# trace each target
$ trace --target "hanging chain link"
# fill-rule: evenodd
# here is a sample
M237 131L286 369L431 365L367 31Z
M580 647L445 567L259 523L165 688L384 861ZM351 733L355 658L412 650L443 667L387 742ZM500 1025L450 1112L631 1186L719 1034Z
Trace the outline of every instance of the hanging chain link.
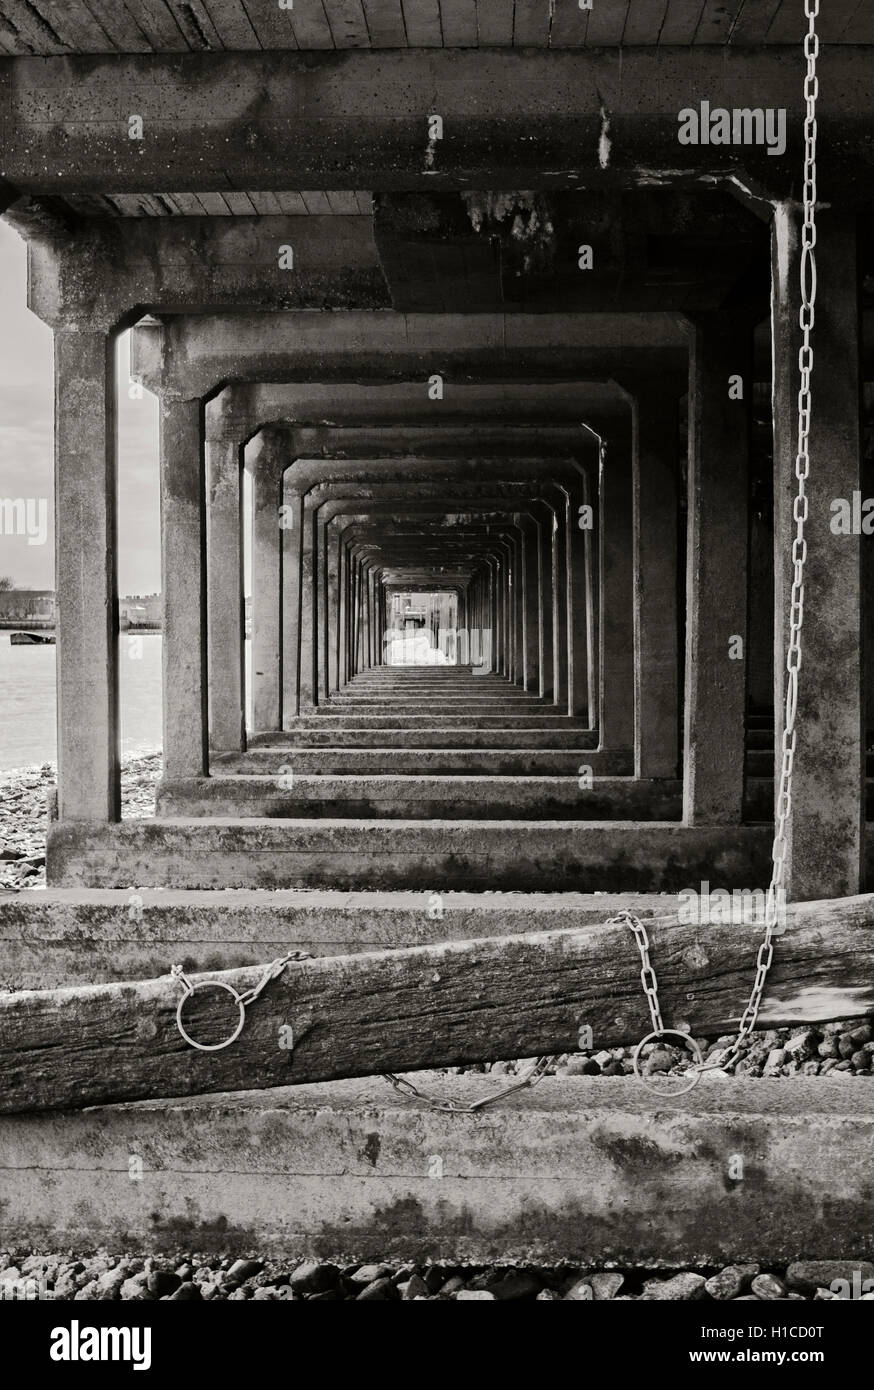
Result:
M755 979L732 1046L717 1059L693 1065L688 1071L698 1077L702 1071L730 1068L737 1062L743 1041L755 1027L773 954L773 939L785 875L787 849L786 830L792 807L792 787L797 735L798 676L802 654L801 636L804 614L804 578L807 555L805 527L810 507L805 485L810 471L809 440L811 419L813 355L811 333L814 325L817 284L816 266L817 140L816 106L818 95L817 59L820 51L816 26L820 0L804 0L808 27L803 44L807 67L805 82L803 217L801 242L799 326L803 337L798 359L799 375L797 449L795 467L797 486L792 512L795 529L791 555L793 570L790 598L789 631L786 660L785 708L780 767L775 805L775 832L772 851L772 872L765 905L764 934L757 953ZM641 922L628 911L612 921L625 923L634 932L643 962L641 977L656 1032L663 1032L654 973L649 958L648 941Z
M686 1070L688 1091L704 1071L731 1067L736 1063L742 1043L755 1027L773 954L773 934L776 927L787 852L786 829L791 810L802 628L804 613L804 577L807 552L805 529L809 508L806 485L810 467L809 444L812 398L813 351L811 342L816 300L817 104L819 40L815 22L819 12L819 0L804 0L808 27L803 46L807 65L805 84L803 215L800 270L801 306L799 316L802 340L799 356L798 428L795 470L797 489L792 512L795 528L791 557L793 566L786 665L785 713L781 744L781 761L775 809L775 833L772 851L772 873L766 899L764 933L757 955L754 983L733 1044L718 1060L696 1062ZM205 980L192 985L178 964L170 972L184 987L177 1011L177 1024L184 1039L199 1050L218 1051L234 1042L243 1029L246 1009L290 962L312 958L305 952L290 952L268 964L259 983L242 994L223 982ZM187 1035L182 1023L183 1004L196 990L210 987L228 989L239 1006L240 1016L234 1032L225 1042L212 1045L199 1044ZM475 1113L514 1092L537 1084L556 1060L556 1056L539 1056L526 1073L489 1095L471 1103L435 1095L415 1086L408 1078L385 1072L383 1076L400 1095L421 1100L433 1110L454 1113ZM640 977L653 1024L651 1037L672 1033L685 1038L679 1030L666 1030L662 1019L656 975L650 959L648 934L641 920L631 911L622 911L606 925L627 925L634 935L642 959ZM640 1050L648 1039L644 1038L636 1050L634 1066L640 1081L648 1083L637 1067ZM686 1039L699 1056L697 1045Z

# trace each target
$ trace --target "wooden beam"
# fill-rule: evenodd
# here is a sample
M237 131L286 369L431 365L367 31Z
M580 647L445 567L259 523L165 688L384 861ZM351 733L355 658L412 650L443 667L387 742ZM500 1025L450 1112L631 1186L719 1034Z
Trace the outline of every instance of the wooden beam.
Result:
M182 988L170 975L155 980L0 996L0 1112L71 1107L292 1084L577 1049L580 1027L589 1025L597 1047L632 1043L651 1030L640 982L638 953L627 926L599 926L290 963L250 1007L239 1039L221 1052L198 1052L183 1041L174 1019ZM787 910L787 931L778 938L760 1020L763 1026L858 1016L874 1009L874 894L855 898L794 905ZM665 1023L674 1027L686 1022L696 1036L730 1032L748 999L760 930L740 925L681 926L668 916L648 927ZM235 1029L240 1011L226 989L204 989L187 1001L182 1015L189 1034L201 1042L218 1043ZM195 976L246 991L263 977L259 967Z

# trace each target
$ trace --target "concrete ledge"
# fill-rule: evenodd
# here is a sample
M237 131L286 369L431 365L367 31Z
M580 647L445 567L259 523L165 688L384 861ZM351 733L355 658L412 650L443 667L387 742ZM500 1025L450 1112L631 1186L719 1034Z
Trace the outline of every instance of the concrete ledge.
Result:
M772 834L769 826L689 827L672 823L474 820L417 821L227 818L159 819L108 825L68 822L51 823L47 838L47 879L53 886L204 888L289 888L464 890L615 892L678 892L703 880L727 889L768 885Z
M95 1109L79 1113L8 1117L0 1121L0 1245L53 1249L74 1246L170 1250L175 1247L331 1259L341 1264L374 1259L686 1266L807 1258L871 1258L874 1248L870 1171L874 1120L874 1088L869 1081L819 1079L772 1082L707 1079L680 1101L659 1104L633 1080L546 1079L538 1086L476 1116L442 1114L402 1100L382 1081L371 1080ZM418 1079L466 1100L491 1091L496 1082L478 1076ZM129 1177L131 1155L142 1159L142 1180ZM743 1181L728 1176L738 1155L743 1158Z
M671 916L679 906L675 897L658 895L455 893L440 894L441 916L434 916L435 902L428 892L354 893L283 890L168 891L143 889L139 891L95 889L52 889L0 896L0 990L46 989L66 985L157 978L178 960L189 971L208 971L263 963L291 949L322 956L600 924L625 907L647 918Z
M325 720L312 719L308 728L296 725L293 730L259 732L248 736L249 749L273 748L281 752L290 748L342 747L349 748L384 748L388 743L400 749L438 748L448 743L455 749L505 749L517 751L522 742L529 748L554 749L597 749L598 733L587 729L526 729L521 735L518 729L508 728L500 720L498 728L464 727L448 730L421 719L409 727L399 728L393 723L391 727L365 728L352 721L340 730ZM627 757L633 761L631 750L627 750Z
M425 747L413 750L396 747L353 748L324 746L310 749L294 749L292 758L288 748L261 747L243 752L215 752L210 757L211 773L278 775L280 766L291 761L295 774L345 775L378 774L517 776L578 776L581 763L590 766L593 776L634 776L633 757L630 753L590 750L580 746L577 750L476 748L454 749Z
M207 778L159 782L156 801L157 815L170 818L187 817L374 818L397 820L588 820L680 821L682 817L682 782L594 776L591 785L581 790L576 768L570 776L534 776L390 774L317 775L294 772L291 789L282 789L275 774L216 774Z

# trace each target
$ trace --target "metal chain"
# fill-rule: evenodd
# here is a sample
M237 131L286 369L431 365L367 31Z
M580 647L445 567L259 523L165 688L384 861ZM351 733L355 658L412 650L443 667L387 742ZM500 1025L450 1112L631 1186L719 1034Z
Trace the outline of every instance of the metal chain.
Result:
M795 529L791 555L793 570L790 598L789 633L786 660L785 716L781 744L781 762L775 806L775 832L772 851L772 874L766 898L764 934L757 953L755 980L733 1044L719 1059L690 1066L689 1073L729 1068L737 1062L743 1041L755 1027L773 954L773 937L778 917L779 895L784 883L787 848L786 829L792 806L792 787L797 734L798 675L802 656L801 636L804 614L804 577L807 554L805 527L809 511L806 483L810 470L809 441L811 417L813 356L811 333L814 325L817 284L816 266L817 140L816 106L818 95L817 59L820 51L815 22L819 12L819 0L804 0L808 27L803 44L807 67L805 82L803 216L800 270L801 305L798 318L803 340L799 352L798 432L795 468L797 487L792 513ZM634 914L622 913L613 923L624 921L635 934L643 962L641 977L656 1032L663 1032L654 973L650 962L646 932Z
M289 963L313 958L310 953L302 951L290 951L270 963L264 970L260 981L248 990L240 992L226 982L206 979L192 984L179 963L171 967L170 975L182 985L182 995L179 1001L176 1014L177 1026L184 1040L191 1046L203 1051L218 1051L230 1046L239 1036L245 1023L246 1008L258 998L269 983L280 975ZM196 991L218 987L230 993L239 1009L239 1017L235 1029L225 1041L217 1044L202 1044L191 1038L185 1029L182 1020L182 1011L185 1003Z

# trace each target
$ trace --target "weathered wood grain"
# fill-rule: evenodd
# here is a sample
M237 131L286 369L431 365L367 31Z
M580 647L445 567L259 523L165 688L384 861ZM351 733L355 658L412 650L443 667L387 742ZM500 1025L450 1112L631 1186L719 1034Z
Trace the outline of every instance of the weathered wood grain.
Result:
M628 1044L650 1030L635 945L628 928L605 926L456 942L411 949L317 959L289 965L250 1008L240 1040L221 1052L203 1054L185 1045L174 1023L181 988L169 977L144 982L0 995L0 1112L68 1108L102 1103L282 1085L576 1049L581 1025L591 1026L596 1045ZM874 895L790 907L786 932L778 938L760 1023L769 1026L797 1021L859 1016L874 1009ZM731 1030L749 994L760 931L746 926L680 926L673 916L648 925L666 1026L688 1023L696 1036ZM239 1016L232 996L223 990L207 990L187 1002L184 1018L189 1032L200 1041L216 1042L230 1034ZM261 970L249 968L204 976L245 990L261 979ZM282 1046L286 1026L294 1030L294 1051Z

